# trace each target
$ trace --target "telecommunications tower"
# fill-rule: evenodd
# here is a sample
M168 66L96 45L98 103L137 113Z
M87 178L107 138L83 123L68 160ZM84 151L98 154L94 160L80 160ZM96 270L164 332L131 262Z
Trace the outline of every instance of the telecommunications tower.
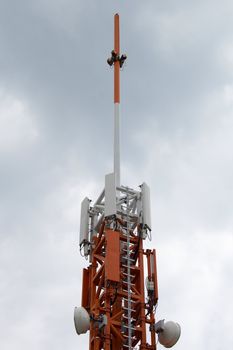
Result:
M114 17L114 49L107 61L109 65L114 67L114 172L105 176L105 187L93 205L88 197L84 198L81 205L80 236L80 249L89 261L89 267L83 269L82 292L81 307L76 307L74 313L75 328L78 334L89 332L89 350L133 350L137 349L144 350L156 350L157 340L167 348L172 347L180 337L180 327L176 322L155 321L155 312L158 301L158 292L155 249L143 249L143 243L151 234L150 191L148 186L145 182L136 190L121 184L120 165L119 107L120 103L120 69L123 65L127 57L120 53L119 17L117 13Z

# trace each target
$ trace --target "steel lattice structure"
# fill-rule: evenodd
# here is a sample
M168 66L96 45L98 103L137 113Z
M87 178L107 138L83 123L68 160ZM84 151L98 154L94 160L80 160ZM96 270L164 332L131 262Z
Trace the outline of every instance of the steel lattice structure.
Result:
M103 217L104 204L106 200L104 193L89 211L91 225L96 220L95 216L99 216L95 227L91 227L92 235L90 253L90 264L88 268L83 270L82 306L88 311L91 316L90 339L90 350L107 349L105 350L133 349L140 345L140 349L156 349L155 332L155 320L154 313L158 298L156 263L156 257L155 250L143 250L143 241L146 237L149 229L143 221L142 209L143 197L148 195L148 186L144 183L139 191L135 191L126 187L120 187L116 189L120 194L120 199L116 204L116 214ZM145 300L145 290L144 266L146 266L147 286L147 296ZM150 343L147 339L146 325L149 325Z

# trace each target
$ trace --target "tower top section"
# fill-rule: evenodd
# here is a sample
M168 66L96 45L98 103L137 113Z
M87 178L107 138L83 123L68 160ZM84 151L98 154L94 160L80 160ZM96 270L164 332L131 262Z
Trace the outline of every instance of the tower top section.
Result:
M118 13L114 17L114 48L111 53L111 57L107 59L108 64L114 68L114 171L106 175L104 188L94 203L86 196L83 200L81 206L80 231L80 251L90 262L88 267L83 270L82 307L75 308L74 317L75 326L77 334L83 334L90 330L89 343L89 350L133 350L137 349L146 350L156 350L158 341L167 348L172 347L180 337L180 326L174 322L161 320L155 323L155 312L158 302L158 293L156 255L155 249L143 249L144 240L151 237L150 188L144 181L136 190L122 185L120 177L120 134L119 129L120 115L119 111L120 101L120 70L127 56L120 53L120 40L119 17ZM147 275L144 281L145 272Z

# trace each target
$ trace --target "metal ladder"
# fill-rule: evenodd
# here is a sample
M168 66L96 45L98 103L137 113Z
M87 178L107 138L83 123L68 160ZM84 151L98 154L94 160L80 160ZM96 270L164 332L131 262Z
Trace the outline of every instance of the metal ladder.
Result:
M126 253L123 258L126 263L122 265L126 271L123 274L124 278L123 279L124 285L125 283L127 287L126 291L128 296L123 298L124 303L123 309L124 311L122 323L123 327L123 335L126 341L124 347L130 349L128 350L133 350L132 344L133 336L133 331L136 329L132 325L132 321L135 321L132 317L132 310L133 312L132 305L133 301L131 297L132 292L131 289L132 283L131 278L133 277L131 274L131 266L134 261L130 256L131 255L130 244L130 237L131 223L129 213L130 210L129 205L129 195L126 191L126 223L127 223L125 235L127 239L126 241L126 245L124 245L123 251Z

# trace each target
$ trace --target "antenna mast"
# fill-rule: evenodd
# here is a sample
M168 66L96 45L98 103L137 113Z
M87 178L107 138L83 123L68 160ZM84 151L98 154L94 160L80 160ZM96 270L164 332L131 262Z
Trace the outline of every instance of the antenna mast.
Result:
M120 103L120 69L123 65L126 59L126 55L120 55L120 34L119 15L115 13L114 20L114 49L111 53L111 57L107 61L110 66L114 65L114 170L116 185L118 188L120 185L120 115L119 111Z
M119 60L115 60L114 65L114 172L117 186L120 186L120 117L119 113L120 99L120 64ZM114 49L116 57L119 57L120 53L120 35L119 20L119 16L117 13L114 17Z

